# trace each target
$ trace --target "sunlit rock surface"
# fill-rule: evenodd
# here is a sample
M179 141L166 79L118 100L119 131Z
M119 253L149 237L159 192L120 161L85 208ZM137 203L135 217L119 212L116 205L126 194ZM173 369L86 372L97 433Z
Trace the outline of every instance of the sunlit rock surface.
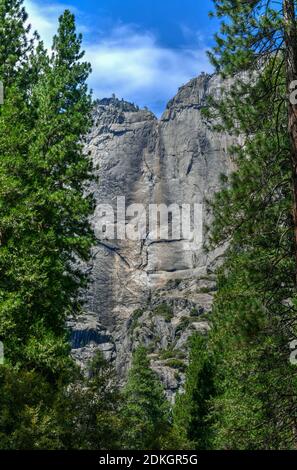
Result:
M146 344L150 353L152 366L159 374L171 398L184 381L184 366L187 360L187 346L189 337L195 331L205 335L209 328L205 315L211 308L215 284L214 270L223 253L223 248L207 254L194 239L179 238L153 241L148 227L142 240L136 241L100 238L93 252L93 259L88 268L91 273L92 283L88 293L86 305L87 315L72 326L73 355L83 364L98 348L115 363L120 379L124 379L131 360L131 353L138 344ZM94 124L87 141L87 150L92 156L98 179L91 185L98 204L111 204L116 211L118 197L126 197L126 205L141 204L147 209L150 204L203 204L203 227L212 221L204 203L219 189L219 175L228 173L234 168L227 149L232 140L226 135L216 134L201 113L209 93L220 95L222 83L220 78L203 74L179 89L177 95L168 103L167 108L159 121L149 110L141 110L131 104L112 98L98 101L94 113ZM100 213L96 211L92 221L96 230Z

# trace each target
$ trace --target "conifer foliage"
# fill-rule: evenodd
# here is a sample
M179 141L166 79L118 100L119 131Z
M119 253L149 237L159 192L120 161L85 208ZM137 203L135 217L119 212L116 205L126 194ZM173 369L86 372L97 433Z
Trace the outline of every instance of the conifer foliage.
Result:
M207 403L207 415L204 421L204 432L210 436L209 448L222 449L287 449L296 447L297 390L297 368L290 363L290 343L296 336L296 309L295 176L294 121L288 91L292 53L288 48L296 49L297 43L288 43L288 29L297 27L295 17L296 1L284 1L280 10L279 2L263 1L244 2L235 0L216 0L216 15L221 19L221 31L216 37L216 45L210 57L218 72L229 80L230 90L226 90L220 102L210 99L211 108L205 114L217 118L216 130L234 135L239 142L230 149L237 169L229 178L222 176L222 188L211 204L215 220L210 230L212 246L228 243L225 261L218 273L218 288L211 319L212 326L206 348L212 359L214 388L211 394L198 397L198 404ZM290 18L285 15L289 4ZM205 345L200 354L205 354Z
M129 449L136 449L140 450L147 449L162 449L162 440L169 431L169 404L165 396L164 391L155 372L151 370L145 347L139 347L134 353L132 365L129 373L128 382L123 392L124 403L121 413L123 420L123 447Z
M84 152L84 138L91 124L92 103L86 82L92 68L84 59L81 35L76 33L75 18L67 9L61 17L51 51L46 51L37 33L31 33L22 0L0 0L0 80L4 85L5 102L0 107L0 341L4 343L5 363L0 368L0 449L139 449L144 450L173 449L295 449L297 430L297 368L290 361L290 342L296 339L297 327L296 268L297 250L297 105L289 99L293 81L297 79L297 39L296 0L252 0L214 0L215 14L222 22L210 59L229 86L219 101L211 98L204 114L216 122L215 130L233 135L235 144L230 150L236 170L228 177L222 175L221 189L210 203L213 219L210 235L210 247L227 246L223 263L218 271L218 288L210 318L211 330L207 336L194 336L190 342L190 356L184 389L171 407L156 373L152 370L146 348L140 347L135 351L127 383L122 392L117 387L113 368L98 354L85 372L78 369L71 358L66 319L82 312L81 293L89 281L81 267L89 258L94 239L88 221L93 209L93 200L86 190L92 171L90 160Z
M0 369L1 406L0 426L1 448L38 448L37 435L43 435L42 431L50 417L50 411L60 387L67 382L74 368L70 355L69 336L65 326L67 315L80 313L80 288L86 285L86 280L79 267L79 260L87 260L93 239L87 220L92 208L92 200L84 196L84 187L91 168L88 157L83 153L83 138L90 125L91 101L86 82L90 69L89 64L82 61L81 36L76 34L74 17L68 10L60 17L58 32L54 39L51 57L47 55L36 33L28 40L30 28L22 0L0 0L0 79L3 83L5 99L0 108L0 340L4 343L5 363Z
M214 394L214 375L211 351L208 350L206 337L198 335L192 335L190 342L190 350L189 365L187 369L186 378L185 389L183 393L177 395L176 401L173 414L174 418L174 427L175 432L180 438L180 445L184 448L202 450L206 450L210 448L212 440L212 433L209 414L209 403Z

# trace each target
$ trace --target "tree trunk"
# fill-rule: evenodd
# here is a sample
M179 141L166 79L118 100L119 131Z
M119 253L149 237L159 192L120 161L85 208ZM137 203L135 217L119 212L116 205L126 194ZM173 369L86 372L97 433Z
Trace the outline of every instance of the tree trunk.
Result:
M287 88L288 97L290 96L291 85L293 81L297 80L297 40L296 19L294 3L294 0L283 0L284 30L285 49L286 59L286 66ZM297 285L297 104L293 104L288 98L288 130L290 139L290 148L292 171L293 206L294 237L295 243L295 249L296 271L295 279Z

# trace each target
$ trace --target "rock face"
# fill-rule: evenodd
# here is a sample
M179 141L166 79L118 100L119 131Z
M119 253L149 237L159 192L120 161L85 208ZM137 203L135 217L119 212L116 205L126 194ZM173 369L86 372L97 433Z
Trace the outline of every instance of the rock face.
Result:
M172 233L177 222L175 212L169 219L169 238L164 237L154 238L149 224L142 228L142 240L119 240L117 236L107 235L121 223L117 197L125 198L126 207L132 204L141 204L135 217L143 220L144 213L148 214L150 204L176 204L180 209L183 204L195 205L203 204L203 227L212 221L204 203L219 188L219 175L232 171L232 164L226 148L232 143L228 136L214 133L201 112L208 94L220 94L222 84L220 78L203 74L179 89L177 95L168 103L167 108L159 121L149 110L140 110L133 105L113 98L98 101L94 113L94 126L87 140L87 150L92 155L98 180L93 183L92 189L96 196L97 207L92 221L98 238L98 244L94 248L92 262L88 268L91 272L92 282L86 303L88 312L80 322L73 325L73 354L81 363L97 349L101 349L108 359L114 361L120 378L124 379L131 360L131 354L137 345L144 344L150 350L152 367L159 373L170 398L183 383L188 339L195 330L205 335L209 327L204 315L210 311L215 284L214 269L223 253L222 249L206 254L196 236ZM114 209L115 219L104 209L103 204L110 204ZM105 224L105 229L97 229Z

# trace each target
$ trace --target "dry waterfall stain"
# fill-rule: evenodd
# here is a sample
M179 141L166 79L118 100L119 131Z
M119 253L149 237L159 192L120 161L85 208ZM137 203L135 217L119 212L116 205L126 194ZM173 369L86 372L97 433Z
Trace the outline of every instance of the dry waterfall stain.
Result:
M117 197L125 195L128 204L139 203L146 207L159 201L165 204L202 203L219 187L221 173L229 174L233 169L225 150L226 142L231 144L230 137L220 135L211 130L201 111L209 93L218 93L222 88L221 78L204 74L180 88L176 96L169 103L163 115L159 120L149 111L114 98L97 101L94 110L94 125L87 139L87 151L91 153L99 180L91 184L98 204L104 202L115 206ZM172 369L159 356L163 351L175 350L177 354L187 354L188 338L196 331L204 335L208 328L206 320L200 320L200 315L210 311L215 287L214 272L217 262L224 250L219 249L207 254L181 239L175 242L151 243L147 239L139 241L108 240L107 247L98 247L96 257L92 263L91 276L92 282L87 297L87 317L107 330L115 345L115 355L113 359L121 381L126 375L132 352L139 343L148 346L151 356L151 365L157 371L166 387L167 396L172 399L183 380L176 380L177 364ZM159 316L150 314L161 304L167 304L171 310L170 316ZM206 225L211 222L211 215L206 210L204 216ZM135 319L135 312L141 310L144 314ZM193 319L192 311L200 313ZM76 349L76 357L81 353Z

